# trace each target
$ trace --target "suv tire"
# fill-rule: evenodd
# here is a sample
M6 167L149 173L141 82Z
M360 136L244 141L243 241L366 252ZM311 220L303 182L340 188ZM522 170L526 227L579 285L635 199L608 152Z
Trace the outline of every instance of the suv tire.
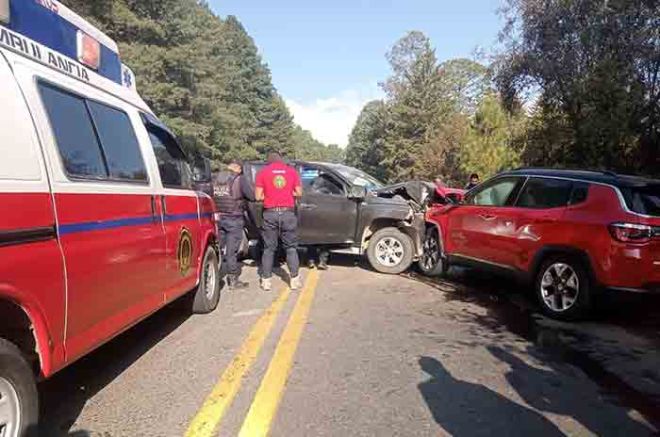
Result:
M438 230L434 227L429 227L426 232L423 248L423 252L418 264L420 271L425 275L431 277L436 277L444 275L448 269L448 265L443 257L443 253L442 244L440 240Z
M38 394L33 372L18 348L8 341L0 339L0 399L5 400L3 408L15 408L18 414L16 420L13 424L14 428L6 430L8 437L37 436L38 412ZM0 432L2 427L10 424L6 423L0 423Z
M587 313L591 305L592 282L589 274L582 261L571 255L554 255L545 260L541 265L536 275L534 286L536 295L544 313L552 318L564 320L577 320Z
M380 230L375 233L370 240L367 251L367 256L372 267L378 272L388 274L400 274L409 268L413 261L413 257L414 247L412 239L407 235L396 228L392 227L388 227Z
M192 308L193 313L200 314L204 314L212 312L217 307L220 297L220 281L219 260L218 255L213 246L208 246L205 253L200 273L199 284L194 293Z

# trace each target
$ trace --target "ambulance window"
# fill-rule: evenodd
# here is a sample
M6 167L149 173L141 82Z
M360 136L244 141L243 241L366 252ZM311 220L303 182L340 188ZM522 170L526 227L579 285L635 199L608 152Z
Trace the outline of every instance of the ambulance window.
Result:
M68 175L87 178L107 178L108 175L106 169L93 126L83 99L77 97L44 84L40 84L39 88L64 165Z
M167 132L148 123L146 126L157 160L162 183L165 187L174 188L184 188L188 189L192 187L192 172L188 163L186 162L185 157L176 143L176 140Z
M147 182L147 174L145 165L139 148L139 144L132 125L127 114L121 111L96 102L89 101L89 106L107 162L111 179L139 181Z

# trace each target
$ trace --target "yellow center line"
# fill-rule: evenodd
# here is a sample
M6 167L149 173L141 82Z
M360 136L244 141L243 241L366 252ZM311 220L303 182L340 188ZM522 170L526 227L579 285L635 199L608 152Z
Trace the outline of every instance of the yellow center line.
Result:
M287 286L278 297L257 321L230 364L223 373L220 379L205 401L202 407L194 418L186 432L186 437L208 437L213 436L224 415L240 388L243 379L258 355L273 326L278 314L282 309L290 294L290 290Z
M276 348L275 352L240 431L239 437L267 436L278 408L292 365L296 350L306 324L318 281L319 277L318 271L312 270L309 274L304 288L299 298Z

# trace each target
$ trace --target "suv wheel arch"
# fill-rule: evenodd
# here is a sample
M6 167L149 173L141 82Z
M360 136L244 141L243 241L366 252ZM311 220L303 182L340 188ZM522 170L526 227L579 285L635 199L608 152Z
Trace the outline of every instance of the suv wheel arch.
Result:
M573 257L581 261L589 276L592 284L596 285L597 283L596 277L591 259L588 253L580 249L571 246L555 245L551 245L549 246L545 246L536 253L530 265L526 279L531 283L533 283L535 277L537 276L542 265L545 260L552 256L565 255Z

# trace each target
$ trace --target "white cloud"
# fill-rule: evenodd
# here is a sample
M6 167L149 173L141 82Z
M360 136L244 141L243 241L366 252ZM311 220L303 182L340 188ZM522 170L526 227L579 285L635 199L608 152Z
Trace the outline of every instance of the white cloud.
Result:
M346 147L350 133L363 107L368 101L383 97L375 84L362 90L347 90L334 97L318 99L311 102L299 102L285 98L286 103L293 115L294 121L304 129L309 130L316 139L326 144L338 144L341 148Z

